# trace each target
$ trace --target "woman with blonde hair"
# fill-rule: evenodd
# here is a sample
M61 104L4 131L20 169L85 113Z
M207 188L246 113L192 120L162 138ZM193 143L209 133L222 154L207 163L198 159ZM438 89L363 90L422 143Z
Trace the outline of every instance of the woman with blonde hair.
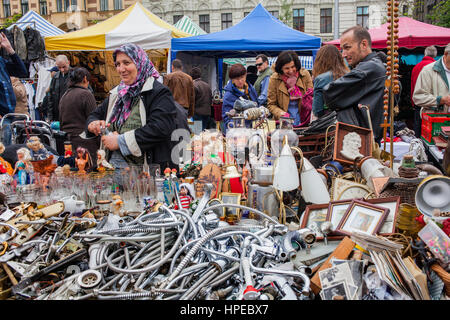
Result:
M341 77L349 71L349 69L346 65L342 56L338 49L333 45L325 45L320 48L317 54L312 71L314 90L313 102L312 109L314 117L319 118L325 114L326 114L326 108L323 97L323 88L329 83Z

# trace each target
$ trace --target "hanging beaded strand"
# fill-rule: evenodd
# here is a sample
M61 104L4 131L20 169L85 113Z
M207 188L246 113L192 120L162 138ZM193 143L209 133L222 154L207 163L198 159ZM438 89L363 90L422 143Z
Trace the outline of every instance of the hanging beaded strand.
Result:
M398 14L399 0L391 1L391 0L386 3L388 8L387 13L388 17L387 22L388 22L387 39L386 45L388 50L387 55L386 80L383 99L384 107L384 120L382 125L383 129L384 146L384 150L386 150L387 127L390 127L390 167L393 168L394 152L393 154L394 118L394 106L395 102L394 95L399 93L400 87L398 77L399 62L398 45L398 33L399 21ZM388 115L389 117L389 124L388 121Z

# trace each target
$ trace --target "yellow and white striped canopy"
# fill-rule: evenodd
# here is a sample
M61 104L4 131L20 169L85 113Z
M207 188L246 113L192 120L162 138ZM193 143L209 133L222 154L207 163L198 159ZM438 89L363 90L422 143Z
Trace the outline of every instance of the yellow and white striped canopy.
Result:
M133 43L140 46L146 50L154 49L171 48L171 38L179 38L191 36L190 34L186 33L167 23L146 9L138 2L120 13L108 19L97 24L78 31L72 32L57 36L45 37L45 45L47 51L98 51L115 50L125 43Z

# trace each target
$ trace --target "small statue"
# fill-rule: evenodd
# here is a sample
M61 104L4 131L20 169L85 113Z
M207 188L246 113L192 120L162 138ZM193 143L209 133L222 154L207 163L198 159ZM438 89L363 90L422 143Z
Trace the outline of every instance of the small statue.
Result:
M177 171L176 169L172 169L171 173L171 177L172 181L175 185L176 190L179 191L179 180L177 176Z
M73 155L72 144L69 142L65 142L64 145L64 157L66 158L73 157Z
M5 158L1 157L0 158L0 164L1 164L3 168L5 168L7 175L8 173L11 177L13 174L13 172L14 170L9 162L3 159ZM3 154L4 150L5 152L5 147L3 143L1 141L0 143L0 154Z
M195 194L194 190L191 184L187 183L183 183L180 185L179 198L182 208L187 209L189 209L190 204L191 204L194 199L193 194ZM178 208L179 210L177 203L174 208L177 210Z
M244 165L242 172L241 182L242 186L243 194L243 198L244 200L247 199L248 193L248 179L249 171L247 167L245 166Z
M47 159L50 155L49 151L47 150L40 140L40 138L36 136L33 136L28 139L27 146L31 151L30 153L31 155L31 160L34 161L44 160Z
M365 157L358 151L361 147L361 137L355 132L350 132L344 136L342 149L340 152L344 157L350 160L354 160L358 157Z
M107 170L114 170L114 168L110 163L106 161L106 154L105 150L101 149L100 148L97 152L97 169L99 172L103 172Z
M172 183L171 170L170 168L166 168L164 171L165 178L164 179L163 186L164 200L167 205L170 205L175 196L174 188Z
M120 216L122 216L122 214L121 210L123 206L123 202L120 196L118 195L114 195L112 198L113 200L111 204L111 210L113 214Z
M75 160L76 165L78 169L79 173L83 174L86 173L86 170L89 170L91 166L91 161L88 150L87 149L82 147L78 147L76 151L77 152L77 156Z
M30 184L30 174L28 174L32 171L31 158L30 151L26 148L21 148L17 150L17 154L18 160L15 165L15 168L13 172L13 176L16 175L17 183L20 185Z

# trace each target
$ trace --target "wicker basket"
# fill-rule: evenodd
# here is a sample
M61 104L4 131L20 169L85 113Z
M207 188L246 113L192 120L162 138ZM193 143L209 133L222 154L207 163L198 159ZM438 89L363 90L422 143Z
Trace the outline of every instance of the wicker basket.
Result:
M314 156L322 154L325 161L331 159L333 151L333 143L335 132L334 130L328 132L328 134L324 133L313 135L305 135L303 136L299 135L299 143L298 145L302 151L304 156L308 159ZM325 150L326 143L328 145L327 149Z

